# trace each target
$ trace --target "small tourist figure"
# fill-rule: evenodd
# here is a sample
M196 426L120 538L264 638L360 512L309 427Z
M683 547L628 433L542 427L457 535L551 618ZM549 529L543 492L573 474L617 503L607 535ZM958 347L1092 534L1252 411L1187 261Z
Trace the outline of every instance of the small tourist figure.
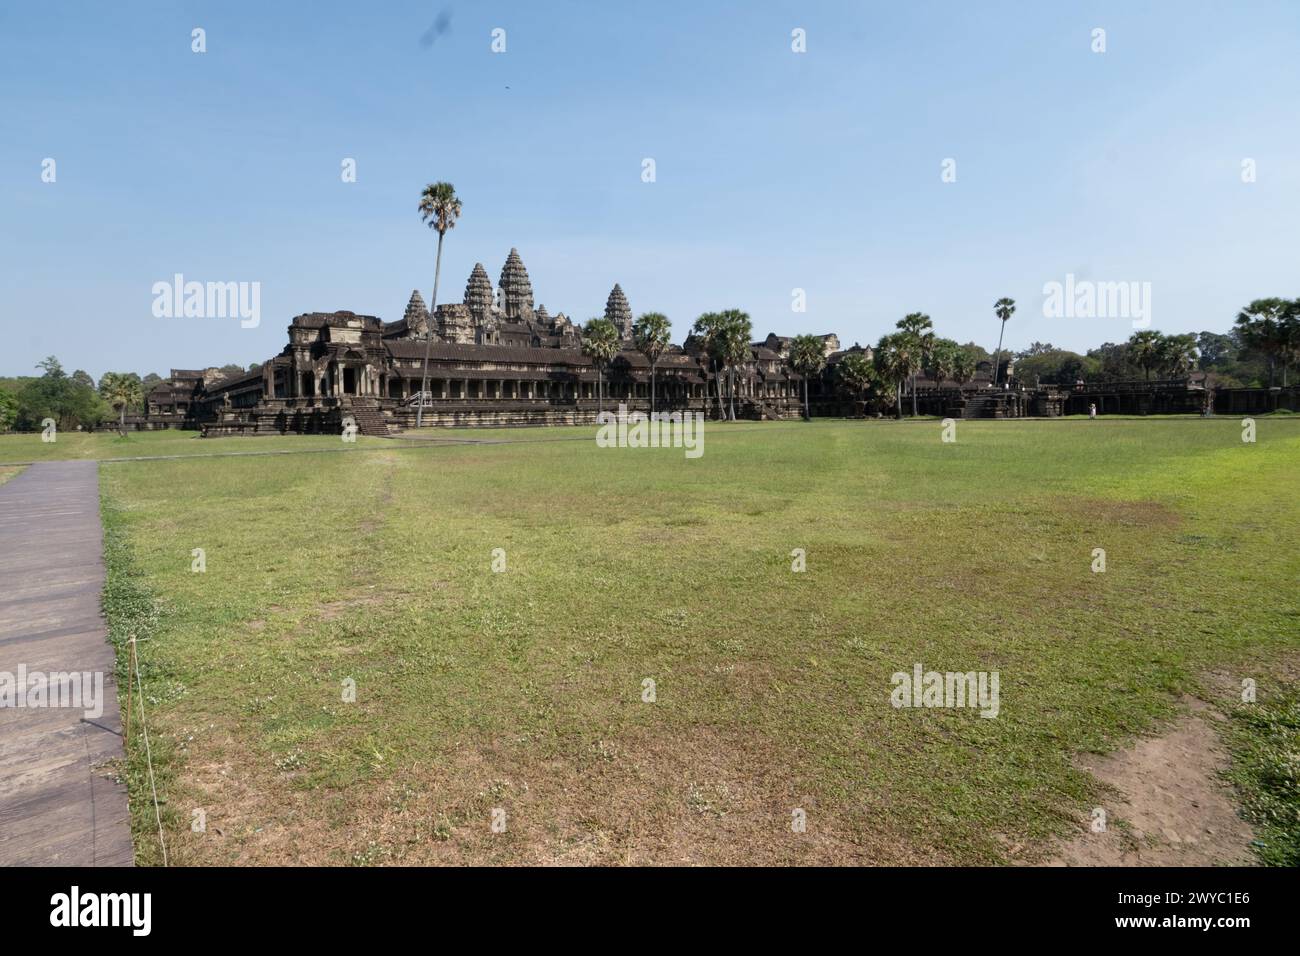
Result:
M1095 403L1090 403L1088 411L1090 419L1095 419L1097 416L1097 407Z

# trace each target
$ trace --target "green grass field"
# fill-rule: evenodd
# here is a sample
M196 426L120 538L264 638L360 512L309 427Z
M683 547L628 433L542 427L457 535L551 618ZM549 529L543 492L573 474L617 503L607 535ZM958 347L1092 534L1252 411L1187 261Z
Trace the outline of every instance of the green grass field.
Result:
M110 432L83 433L79 432L59 432L53 442L43 442L39 433L0 435L0 467L16 463L55 460L109 460L139 457L210 455L259 451L354 450L377 444L386 445L384 440L359 436L355 443L344 445L338 435L202 439L197 431L160 431L128 433L125 438Z
M365 441L343 453L105 463L100 467L110 575L106 604L115 641L137 633L164 821L172 863L986 863L1045 858L1103 796L1075 758L1120 747L1178 712L1178 697L1216 679L1279 673L1299 648L1300 420L1260 419L1257 444L1243 444L1237 420L959 422L956 443L941 443L938 422L829 422L707 427L704 457L688 461L680 449L598 449L588 428L458 434L528 443L450 444ZM890 675L919 663L927 670L1000 672L1000 714L993 720L968 709L894 709ZM132 455L338 447L338 438L200 440L163 433L129 438ZM128 765L140 862L159 861L157 832L138 743ZM83 457L127 457L94 444L120 439L84 435ZM11 436L0 440L0 462L24 459ZM807 811L807 833L791 832L793 809ZM205 550L206 573L191 572L193 548ZM806 550L806 572L791 572L794 548ZM193 810L205 811L207 832L191 832ZM1092 572L1094 548L1106 550L1106 572ZM505 833L490 829L495 808L506 811ZM493 549L505 550L506 571L493 573ZM344 680L356 681L356 703L342 701ZM654 680L656 701L642 701L644 680Z

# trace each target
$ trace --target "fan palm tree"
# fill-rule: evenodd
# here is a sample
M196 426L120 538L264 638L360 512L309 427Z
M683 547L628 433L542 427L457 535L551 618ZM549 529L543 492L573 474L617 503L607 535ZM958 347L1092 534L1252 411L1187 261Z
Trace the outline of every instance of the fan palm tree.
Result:
M1165 336L1160 345L1159 363L1170 378L1183 378L1196 366L1198 355L1196 336L1191 333Z
M810 378L820 373L826 364L825 348L822 340L813 334L801 334L792 339L787 360L790 368L802 377L804 395L805 419L811 421L809 401L808 383Z
M747 313L737 309L728 309L719 314L720 323L718 339L719 355L728 373L730 420L736 421L736 369L752 361L752 351L750 341L752 334L752 323Z
M621 336L614 323L602 316L588 320L582 331L582 352L591 358L598 372L598 413L603 412L603 370L620 351Z
M708 369L714 376L718 415L719 420L724 417L721 381L721 341L723 320L720 313L709 313L699 315L692 328L692 335L696 338L708 361Z
M657 363L670 341L671 322L665 315L655 312L648 312L639 317L633 328L633 338L636 348L650 361L651 375L650 412L655 413L655 383Z
M417 408L417 428L422 425L422 416L428 380L428 368L433 331L432 324L436 309L442 247L446 232L453 228L462 211L462 203L456 195L452 184L442 181L426 185L421 195L418 209L422 218L429 227L437 231L438 238L433 291L428 313L428 321L426 329L426 344L420 393Z
M119 430L125 432L125 417L128 406L139 405L143 399L143 390L141 380L136 373L107 372L102 378L99 384L99 392L101 397L119 412Z
M962 351L955 341L947 339L937 339L924 358L923 366L926 373L936 387L941 386L944 381L954 376L959 354Z
M950 374L951 378L960 386L964 386L974 378L977 366L976 356L969 349L960 346L953 352L953 364Z
M1153 330L1143 330L1133 334L1128 343L1132 357L1144 370L1146 380L1150 380L1151 369L1161 363L1164 346L1164 337L1160 332Z
M1000 357L1006 322L1010 319L1016 310L1016 305L1014 300L1008 297L1002 297L994 303L994 310L1001 323L997 352L995 356L994 367L993 386L997 387L1000 371Z
M919 312L908 314L896 323L896 327L900 330L900 334L907 336L912 340L914 347L911 351L915 360L911 367L911 388L913 417L918 414L915 376L930 353L935 340L932 321L928 315Z
M920 365L920 346L914 337L902 332L896 332L882 337L877 345L873 359L877 370L883 380L894 384L895 396L896 417L902 419L902 384L911 376Z
M843 356L834 369L840 383L855 397L855 404L860 401L864 403L865 412L865 391L875 383L877 377L873 365L863 352L851 352Z
M1269 375L1268 386L1273 387L1277 359L1285 350L1286 335L1284 331L1284 317L1290 310L1287 302L1279 298L1267 298L1253 301L1236 316L1235 327L1243 344L1250 348L1263 354L1268 362Z

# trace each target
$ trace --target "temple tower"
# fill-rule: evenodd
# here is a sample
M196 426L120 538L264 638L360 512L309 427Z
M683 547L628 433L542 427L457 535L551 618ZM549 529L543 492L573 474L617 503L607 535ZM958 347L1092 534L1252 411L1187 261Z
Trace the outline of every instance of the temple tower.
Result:
M479 326L491 317L494 295L489 277L482 263L476 263L468 280L463 301L470 313L475 324Z
M533 316L533 292L528 274L516 249L512 247L502 270L499 285L503 293L502 307L506 318L514 320L531 320Z
M403 316L407 329L407 334L416 337L425 337L429 324L429 314L426 306L419 291L414 289L407 305Z
M608 297L605 312L605 318L612 322L618 330L624 343L630 343L632 339L633 318L629 303L620 285L616 283Z

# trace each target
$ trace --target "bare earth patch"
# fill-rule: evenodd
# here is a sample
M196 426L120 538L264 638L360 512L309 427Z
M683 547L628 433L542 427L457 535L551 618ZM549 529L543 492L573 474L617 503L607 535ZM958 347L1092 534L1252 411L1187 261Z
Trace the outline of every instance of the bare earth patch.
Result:
M637 737L594 743L587 758L532 758L511 747L466 747L433 765L423 761L399 769L389 780L345 791L306 791L292 786L293 773L240 765L238 740L219 733L205 735L188 771L189 802L207 808L206 833L181 832L171 843L174 864L302 865L377 864L426 865L758 865L931 864L945 862L917 850L904 835L880 823L864 833L844 828L837 808L824 808L793 788L781 764L754 741L707 736L666 743ZM793 807L807 810L807 832L792 832ZM494 833L490 827L494 807L506 811L505 832Z
M1254 833L1238 814L1230 789L1218 776L1229 761L1212 725L1217 718L1205 703L1192 699L1186 700L1191 712L1179 720L1167 734L1139 741L1133 748L1086 762L1085 767L1117 794L1103 806L1107 817L1106 832L1092 833L1086 820L1083 833L1063 849L1051 866L1186 866L1253 865L1257 862L1249 848Z

